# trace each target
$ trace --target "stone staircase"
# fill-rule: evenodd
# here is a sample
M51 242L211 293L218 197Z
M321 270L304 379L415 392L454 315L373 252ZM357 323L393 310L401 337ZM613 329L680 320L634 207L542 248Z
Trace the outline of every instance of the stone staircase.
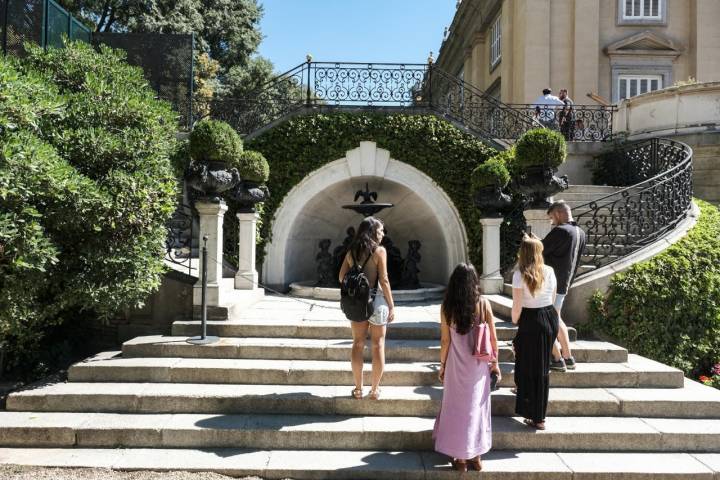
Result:
M439 348L439 303L398 305L396 321L389 327L386 348L387 365L381 401L351 399L350 326L333 302L316 302L317 307L280 297L269 297L230 320L209 322L209 333L223 336L219 343L206 346L189 345L183 340L198 333L198 322L175 322L171 336L140 337L125 343L120 352L105 352L72 366L66 383L38 385L8 396L7 411L0 412L0 462L51 466L98 466L127 469L212 471L236 476L255 475L265 478L364 478L417 479L456 478L445 457L432 452L431 428L443 394L437 379ZM495 478L516 479L720 478L720 392L685 379L680 371L636 355L608 342L577 340L572 330L577 371L553 374L546 431L533 431L515 417L510 342L515 329L507 320L511 301L505 295L493 295L504 375L500 390L492 394L493 450L484 457L484 470Z

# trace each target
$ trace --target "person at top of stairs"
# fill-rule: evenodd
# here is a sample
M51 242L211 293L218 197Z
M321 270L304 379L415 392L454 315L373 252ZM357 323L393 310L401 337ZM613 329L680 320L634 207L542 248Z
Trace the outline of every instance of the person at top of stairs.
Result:
M455 268L450 278L441 310L441 345L439 378L443 385L443 396L440 411L436 418L433 431L435 450L453 458L453 465L456 470L467 471L468 462L477 470L481 470L480 456L490 450L492 442L491 425L491 372L500 378L501 374L497 363L498 355L498 345L491 306L487 300L481 297L479 277L473 265L461 263ZM476 338L483 321L490 340L491 358L480 359L474 356Z
M352 396L357 399L361 399L363 395L363 352L368 330L370 330L372 346L372 382L369 398L378 401L380 394L379 386L385 367L385 340L387 324L394 320L394 303L387 268L387 251L381 244L385 234L383 223L377 218L367 217L360 223L355 237L346 255L339 273L340 283L356 262L366 274L370 285L374 285L373 312L369 319L351 321L353 341L351 361L355 387L352 391Z
M575 369L575 361L570 348L568 329L561 315L563 303L574 278L581 256L585 248L586 240L585 232L573 220L570 205L562 201L554 202L548 209L547 213L551 223L554 227L542 241L544 246L543 255L545 264L553 268L557 281L557 293L554 304L559 320L558 340L553 344L553 359L550 369L562 372Z
M512 323L519 326L513 342L516 357L514 375L517 388L515 412L523 417L526 424L540 430L544 430L549 394L549 378L552 347L558 333L558 317L554 306L556 291L556 279L552 268L543 263L543 244L537 236L524 234L520 245L517 264L512 281L513 301L511 315Z

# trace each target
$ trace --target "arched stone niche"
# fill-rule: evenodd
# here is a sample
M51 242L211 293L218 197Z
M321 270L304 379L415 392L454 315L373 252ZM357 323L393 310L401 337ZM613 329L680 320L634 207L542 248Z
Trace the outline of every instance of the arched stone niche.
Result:
M362 141L359 147L347 152L345 157L329 163L311 173L289 192L276 212L271 229L271 241L268 246L263 267L264 283L273 288L284 290L293 282L316 279L315 255L319 252L318 244L321 239L328 238L332 241L331 251L343 241L348 226L356 227L362 219L358 213L340 208L345 204L353 203L354 194L368 183L371 191L378 191L378 201L394 203L395 207L381 211L377 216L383 219L394 243L406 257L409 239L422 241L420 270L420 281L445 284L456 263L467 261L467 235L459 214L449 197L430 177L408 164L392 159L389 151L377 147L374 141Z

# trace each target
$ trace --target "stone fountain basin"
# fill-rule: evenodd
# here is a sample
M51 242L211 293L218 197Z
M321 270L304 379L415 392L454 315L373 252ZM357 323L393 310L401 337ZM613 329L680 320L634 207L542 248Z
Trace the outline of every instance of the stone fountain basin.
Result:
M425 282L421 282L421 288L412 290L393 290L392 294L395 303L401 303L418 302L443 299L446 287L443 285ZM331 288L315 287L315 281L302 281L290 283L290 294L296 297L320 300L340 301L340 288Z

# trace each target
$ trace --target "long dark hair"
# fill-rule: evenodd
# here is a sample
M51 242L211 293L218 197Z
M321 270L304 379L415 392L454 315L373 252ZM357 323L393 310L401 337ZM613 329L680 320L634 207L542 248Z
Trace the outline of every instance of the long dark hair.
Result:
M469 332L473 324L477 305L480 300L480 286L479 277L475 268L472 264L460 263L454 270L450 277L442 306L442 311L449 325L454 326L457 332L464 335Z
M362 257L366 254L369 255L377 248L379 244L377 239L379 230L383 229L383 223L377 218L371 216L365 218L360 224L350 248L354 257L356 262L360 262Z

